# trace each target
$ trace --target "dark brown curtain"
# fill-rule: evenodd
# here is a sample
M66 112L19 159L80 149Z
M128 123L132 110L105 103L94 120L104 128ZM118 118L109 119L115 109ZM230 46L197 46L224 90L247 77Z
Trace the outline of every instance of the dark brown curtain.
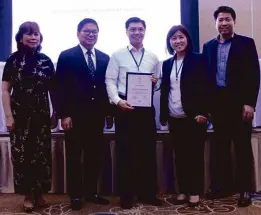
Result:
M12 0L0 0L0 61L6 61L6 60L11 53L12 46L11 42L12 44Z
M198 0L180 0L181 10L181 22L188 30L192 38L194 47L194 51L199 52L200 48L199 47L199 15Z

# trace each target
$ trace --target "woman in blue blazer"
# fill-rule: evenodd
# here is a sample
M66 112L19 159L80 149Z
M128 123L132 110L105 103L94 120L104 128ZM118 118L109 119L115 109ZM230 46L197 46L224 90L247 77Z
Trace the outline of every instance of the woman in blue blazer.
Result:
M161 97L160 100L160 121L162 125L168 125L173 141L173 146L175 154L175 163L177 172L179 192L176 202L180 204L188 202L191 207L199 205L200 199L200 194L203 190L204 178L204 151L206 130L207 128L206 123L208 115L207 100L208 102L207 87L208 82L207 71L207 63L203 56L193 52L193 46L191 38L188 32L184 26L178 25L171 28L168 33L166 41L168 52L174 56L163 62L162 71Z

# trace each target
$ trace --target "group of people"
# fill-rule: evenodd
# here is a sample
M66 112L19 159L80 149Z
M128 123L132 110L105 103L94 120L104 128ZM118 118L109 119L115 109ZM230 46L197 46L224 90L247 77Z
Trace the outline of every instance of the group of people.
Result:
M137 202L159 206L163 203L157 198L156 153L156 128L154 107L134 107L128 103L126 96L126 78L128 72L151 73L151 80L154 91L160 89L160 121L163 126L168 124L173 143L178 183L177 204L189 204L192 208L199 205L204 183L204 150L207 127L206 123L209 119L213 123L215 140L212 145L213 171L209 196L213 198L220 198L239 192L238 206L247 206L252 203L248 193L253 191L252 183L253 157L251 143L252 121L259 89L260 75L257 51L253 39L235 33L236 13L231 7L221 6L213 13L218 36L204 44L203 54L194 53L192 41L187 29L181 25L174 26L169 30L166 40L167 51L173 56L161 64L156 55L145 48L143 42L146 30L146 22L138 17L129 18L125 24L126 32L129 42L127 46L113 53L111 57L94 47L98 39L99 27L95 20L87 18L80 22L77 29L78 45L62 52L59 57L56 71L49 57L40 52L43 37L36 22L26 22L21 25L16 36L18 50L9 57L4 68L2 85L4 110L6 119L6 125L10 132L15 187L15 191L25 195L24 206L25 211L31 211L38 206L45 206L47 202L42 195L50 189L51 179L51 129L56 127L60 117L65 136L68 194L71 199L71 206L74 211L82 208L82 197L87 201L99 204L109 204L109 201L98 194L97 188L103 160L103 132L104 124L110 129L115 121L117 173L117 181L121 208L130 209L134 204L134 197L137 196ZM236 158L236 183L234 183L231 166L231 144L233 140ZM53 110L50 114L48 94L51 98ZM80 164L82 155L84 167Z

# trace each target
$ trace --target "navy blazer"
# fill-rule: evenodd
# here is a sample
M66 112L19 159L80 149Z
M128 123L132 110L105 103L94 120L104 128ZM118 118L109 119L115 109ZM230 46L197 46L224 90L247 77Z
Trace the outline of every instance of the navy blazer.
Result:
M190 53L184 58L180 81L181 99L182 106L184 111L186 115L193 118L198 115L208 116L208 83L209 83L207 71L207 63L203 55L194 53ZM169 114L168 104L169 100L168 99L171 85L170 81L170 77L174 61L177 57L175 56L171 58L164 61L162 67L162 82L161 86L160 109L160 118L161 122L165 122L168 120Z
M110 105L106 89L105 80L105 75L109 59L108 55L96 49L95 48L96 62L95 80L93 81L87 64L82 51L81 47L79 45L72 48L64 51L60 54L57 65L56 74L58 85L58 114L60 118L70 117L74 118L76 117L78 118L84 115L92 114L96 113L103 116L111 114L110 109Z
M256 105L260 82L260 70L257 51L254 40L251 38L235 34L234 35L231 44L227 62L226 75L226 87L231 96L232 103L239 106L248 105L255 107ZM217 87L216 81L217 63L217 54L218 42L216 38L204 44L203 49L203 53L208 60L208 69L211 80L211 87L213 94Z

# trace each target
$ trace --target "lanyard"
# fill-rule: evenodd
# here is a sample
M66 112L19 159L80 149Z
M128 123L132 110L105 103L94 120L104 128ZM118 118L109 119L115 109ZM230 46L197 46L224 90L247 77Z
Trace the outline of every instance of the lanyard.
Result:
M144 55L145 50L143 47L142 54L142 55L140 59L139 64L137 62L133 54L129 48L127 45L127 48L131 55L138 69L139 72L139 68L142 62Z
M175 61L175 67L176 77L176 81L178 81L178 77L181 71L181 69L183 65L184 59L182 62L178 70L177 65L177 58Z

